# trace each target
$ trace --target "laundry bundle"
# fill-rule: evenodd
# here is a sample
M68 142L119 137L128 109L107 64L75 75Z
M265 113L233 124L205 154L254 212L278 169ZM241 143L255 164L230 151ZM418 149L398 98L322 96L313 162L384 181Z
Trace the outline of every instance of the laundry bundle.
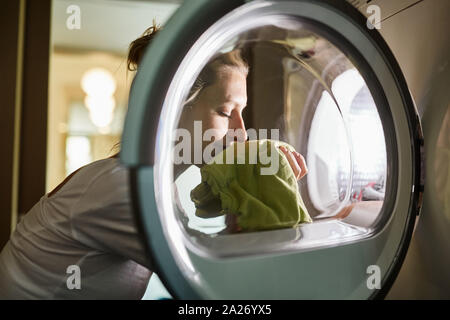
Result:
M278 141L265 139L234 143L214 157L209 163L201 168L202 182L192 190L190 196L196 207L196 216L208 218L226 214L235 214L238 227L243 231L253 231L295 227L302 223L312 222L299 192L297 180L286 156L278 147L283 146L290 151L294 151L293 147L286 143Z

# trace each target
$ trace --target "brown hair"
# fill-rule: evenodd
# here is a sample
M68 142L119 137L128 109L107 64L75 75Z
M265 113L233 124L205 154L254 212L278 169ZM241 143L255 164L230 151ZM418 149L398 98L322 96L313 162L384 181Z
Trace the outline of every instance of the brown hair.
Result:
M249 70L247 62L243 59L242 54L240 49L236 49L230 52L218 55L210 60L203 69L195 81L189 93L187 101L186 100L185 105L192 105L196 100L202 90L206 87L213 84L216 81L220 74L229 70L237 70L243 74L247 77Z
M248 75L249 69L247 62L243 59L240 48L224 54L220 54L210 60L203 69L195 81L190 91L184 106L191 106L195 103L197 98L202 90L215 82L220 74L228 70L237 70L241 72L246 76ZM129 47L129 51L127 61L128 70L132 71L136 71L138 68L146 48L162 28L153 21L153 25L147 29L142 36L132 42ZM112 150L120 148L120 141L113 146ZM117 158L120 153L116 153L110 158Z
M132 42L129 47L129 51L127 60L127 64L128 70L132 71L136 71L138 66L140 63L144 53L149 43L153 40L156 35L162 28L153 21L153 25L146 29L142 36Z
M185 103L185 105L192 105L196 100L202 90L206 87L213 84L217 79L220 74L228 70L237 70L247 76L249 71L248 65L242 56L240 48L227 53L217 55L210 60L203 69L195 81L189 93L188 98ZM135 40L130 44L127 62L129 71L136 71L140 63L146 48L156 35L162 28L154 21L152 26L145 31L141 37Z

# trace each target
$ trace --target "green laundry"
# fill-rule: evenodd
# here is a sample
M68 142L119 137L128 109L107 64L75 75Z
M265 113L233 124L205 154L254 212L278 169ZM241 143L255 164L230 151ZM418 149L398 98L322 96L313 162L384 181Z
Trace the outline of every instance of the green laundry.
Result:
M234 143L216 156L206 165L201 168L202 182L192 190L190 196L196 207L196 215L203 218L209 218L225 214L237 214L237 223L243 231L249 231L268 230L282 228L295 227L302 223L312 222L300 194L296 177L285 155L278 147L283 146L290 151L294 151L293 147L286 143L278 141L265 139Z

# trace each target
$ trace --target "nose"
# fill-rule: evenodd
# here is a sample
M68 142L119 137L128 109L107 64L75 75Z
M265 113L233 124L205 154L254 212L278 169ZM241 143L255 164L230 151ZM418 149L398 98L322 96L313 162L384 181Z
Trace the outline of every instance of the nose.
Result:
M237 113L237 116L233 118L233 119L230 124L230 129L234 131L234 133L235 141L242 142L247 141L248 137L246 130L244 121L241 113Z

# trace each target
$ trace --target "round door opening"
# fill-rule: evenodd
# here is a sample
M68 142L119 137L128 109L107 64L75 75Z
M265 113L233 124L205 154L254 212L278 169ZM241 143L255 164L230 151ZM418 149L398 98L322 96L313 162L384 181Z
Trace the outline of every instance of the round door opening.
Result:
M145 55L131 95L121 158L130 166L134 200L145 238L164 281L179 297L232 298L366 298L385 295L403 260L412 234L420 197L420 126L413 102L398 64L379 34L368 30L364 18L350 8L343 10L323 1L251 1L239 7L218 9L206 1L186 4ZM368 270L374 266L380 270L380 287L367 287ZM200 15L213 17L209 20L193 19Z
M157 144L170 146L168 155L159 153L157 182L165 193L158 195L161 219L167 223L170 237L180 237L175 242L182 243L198 254L211 257L227 257L278 252L302 251L354 242L373 236L388 220L391 211L383 210L387 191L395 189L388 171L388 150L394 149L385 138L389 121L388 107L380 97L376 103L372 93L380 91L371 80L370 69L364 69L350 48L323 27L319 28L310 20L281 15L273 15L230 29L229 33L191 50L178 71L181 76L174 80L167 95L159 130L169 132ZM176 119L172 128L165 117Z

